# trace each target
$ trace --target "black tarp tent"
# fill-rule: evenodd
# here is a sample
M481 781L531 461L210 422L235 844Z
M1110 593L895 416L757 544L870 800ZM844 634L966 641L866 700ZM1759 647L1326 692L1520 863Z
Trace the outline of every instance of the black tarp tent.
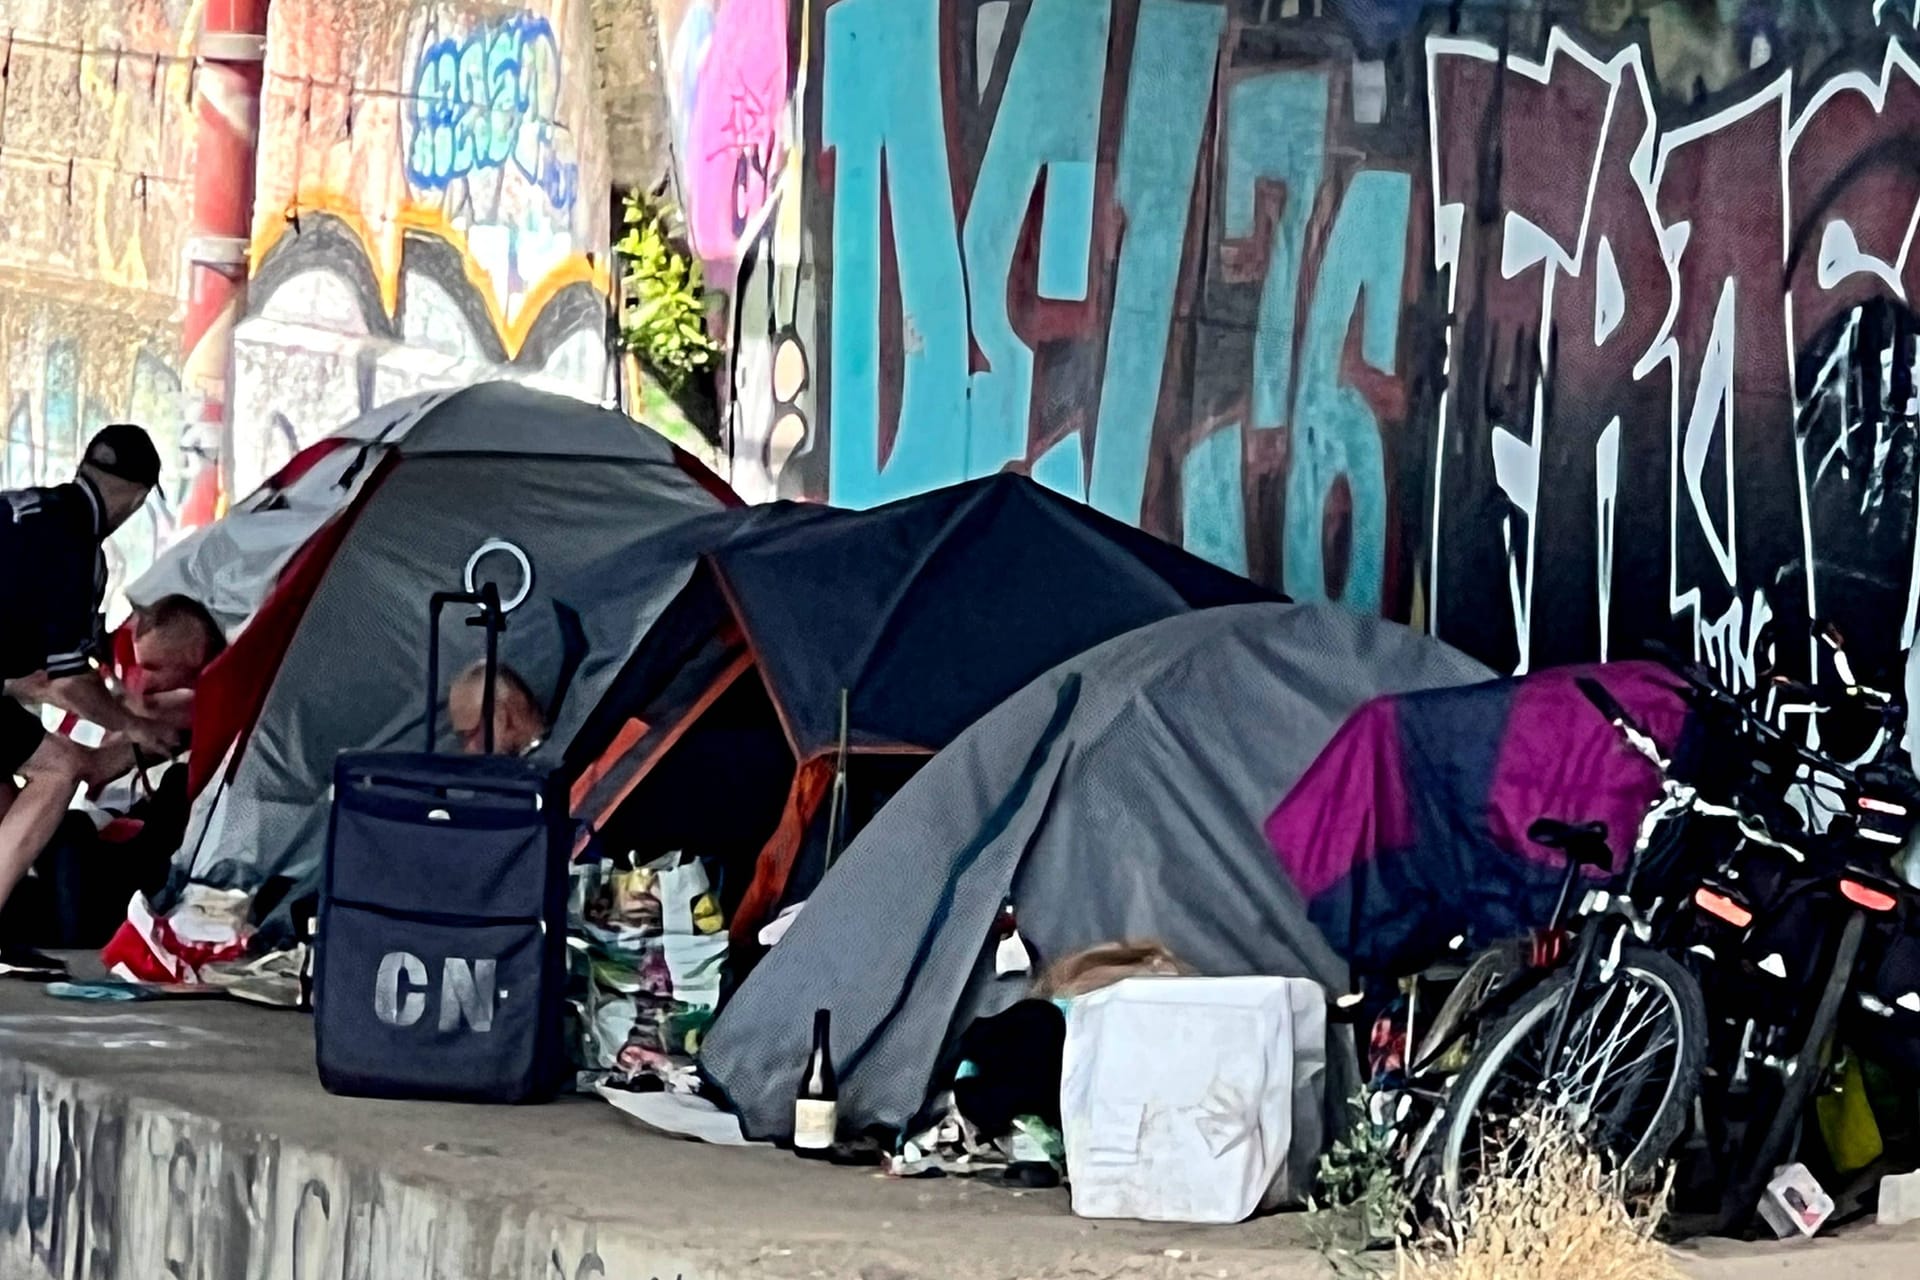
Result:
M1194 609L1276 599L1270 591L1018 476L1000 474L861 512L782 503L745 513L647 634L569 750L575 812L614 854L681 850L718 858L739 870L727 893L736 941L819 879L845 690L849 760L845 829L857 829L920 764L1007 696L1050 667L1120 633Z

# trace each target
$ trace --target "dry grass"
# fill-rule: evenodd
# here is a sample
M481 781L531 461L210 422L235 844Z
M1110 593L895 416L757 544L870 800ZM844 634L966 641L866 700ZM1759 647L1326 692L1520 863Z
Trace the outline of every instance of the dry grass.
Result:
M1515 1141L1488 1155L1488 1173L1475 1185L1460 1216L1428 1227L1397 1250L1397 1280L1683 1280L1667 1248L1653 1237L1665 1213L1666 1193L1636 1199L1623 1195L1618 1182L1553 1113L1531 1115L1515 1124Z

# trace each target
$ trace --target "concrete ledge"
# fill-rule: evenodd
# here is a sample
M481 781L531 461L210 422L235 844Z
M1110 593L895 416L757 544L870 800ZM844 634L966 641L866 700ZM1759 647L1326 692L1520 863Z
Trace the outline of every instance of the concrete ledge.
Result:
M7 1280L947 1280L1216 1280L1303 1280L1330 1275L1300 1214L1228 1229L1090 1223L1070 1216L1063 1193L1018 1194L956 1180L900 1183L860 1171L815 1168L776 1151L707 1148L651 1136L596 1099L519 1109L332 1099L314 1081L309 1019L217 1002L91 1005L53 1000L26 984L0 982L0 1276ZM1870 1232L1804 1246L1717 1244L1682 1261L1701 1280L1770 1276L1881 1277L1913 1272L1920 1232Z
M332 1099L313 1080L308 1019L218 1002L88 1005L53 1000L27 985L0 982L0 1277L91 1280L442 1280L705 1280L1043 1279L1124 1275L1159 1280L1226 1276L1289 1280L1325 1274L1298 1215L1225 1231L1075 1220L1060 1193L1025 1195L954 1181L900 1183L859 1171L814 1168L777 1151L713 1149L654 1137L595 1099L518 1110Z

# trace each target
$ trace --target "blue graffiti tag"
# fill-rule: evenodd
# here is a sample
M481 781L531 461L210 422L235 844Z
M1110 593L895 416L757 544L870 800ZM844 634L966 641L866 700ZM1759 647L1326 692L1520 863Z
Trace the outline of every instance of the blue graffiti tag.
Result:
M1283 585L1288 594L1304 602L1330 598L1324 539L1328 501L1336 479L1345 478L1351 502L1351 541L1340 600L1358 611L1379 613L1384 602L1387 491L1383 440L1374 410L1341 373L1343 350L1355 310L1361 312L1360 355L1374 370L1392 370L1397 351L1411 181L1406 174L1364 169L1354 177L1335 218L1324 263L1310 304L1294 412L1294 455L1287 482Z
M498 170L511 163L559 211L571 210L579 193L578 165L558 154L565 131L556 120L562 72L558 42L547 18L524 13L457 35L429 41L416 62L406 120L406 163L409 180L417 187L439 191L478 172Z
M832 164L829 498L846 506L865 507L1023 463L1035 481L1129 523L1173 523L1188 550L1238 573L1277 571L1289 594L1377 613L1386 605L1389 491L1384 425L1349 361L1385 380L1395 374L1413 185L1406 173L1328 164L1334 77L1298 66L1224 76L1231 6L1187 0L1030 0L1015 48L979 57L998 97L965 201L955 200L955 143L940 66L943 0L836 0L826 10L820 138ZM1237 372L1245 404L1194 388L1193 353L1225 332L1195 296L1215 282L1206 258L1230 247L1260 258L1260 280L1247 268L1216 283L1258 295L1249 363ZM1075 333L1073 361L1016 322L1013 302L1024 292L1035 302L1090 301L1106 322L1104 340ZM1131 68L1108 79L1111 27L1134 22ZM1035 404L1040 341L1056 368L1079 365ZM1111 161L1102 158L1103 103L1125 95ZM1162 404L1171 379L1193 415L1192 430L1164 429L1182 409ZM1195 216L1207 216L1210 239L1195 266ZM894 297L883 297L891 247ZM1083 386L1096 359L1096 393ZM1092 288L1096 258L1108 277ZM1105 193L1095 175L1110 164Z

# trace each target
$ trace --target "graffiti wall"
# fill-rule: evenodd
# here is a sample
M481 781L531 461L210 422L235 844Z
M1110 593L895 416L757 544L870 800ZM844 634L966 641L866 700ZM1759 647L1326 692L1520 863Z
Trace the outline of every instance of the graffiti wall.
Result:
M109 421L136 421L150 429L164 463L162 489L108 547L110 597L149 565L177 528L209 520L216 462L215 444L183 429L176 331L161 314L127 313L30 294L0 294L0 404L5 404L4 441L0 445L0 490L70 480L88 438Z
M585 0L529 0L523 5L376 0L347 6L323 0L277 0L271 9L248 311L235 336L234 487L243 493L304 444L376 404L416 391L503 375L597 401L609 391L608 304L610 235L606 143L595 95L591 20Z
M1598 53L1557 29L1536 56L1472 40L1430 39L1432 272L1445 299L1443 388L1430 409L1431 610L1440 632L1507 661L1555 661L1676 629L1729 673L1751 677L1756 640L1770 618L1801 632L1808 615L1832 615L1882 654L1910 643L1915 622L1915 352L1908 255L1920 202L1920 75L1900 34L1865 38L1808 75L1771 67L1775 39L1756 28L1749 47L1755 70L1726 90L1679 105L1663 100L1643 48Z
M1417 620L1504 668L1631 652L1652 636L1691 645L1733 674L1749 672L1761 626L1833 615L1859 644L1885 655L1911 641L1916 605L1913 241L1920 200L1920 69L1912 6L1851 0L1502 4L1353 0L789 0L785 45L768 37L760 0L662 0L662 42L675 104L681 188L710 278L729 284L731 469L745 493L803 494L861 506L1010 467L1290 592Z
M749 501L817 496L788 461L812 446L811 350L818 312L810 256L803 247L808 184L801 143L811 30L807 5L786 0L656 0L681 202L692 248L722 300L715 324L727 347L722 372L722 446L732 487Z
M131 418L148 426L160 445L166 473L160 498L108 548L114 584L142 568L180 520L192 518L211 484L217 443L184 430L179 375L179 302L191 157L189 48L199 6L191 0L10 0L0 27L0 296L0 488L66 481L88 434L107 421Z

